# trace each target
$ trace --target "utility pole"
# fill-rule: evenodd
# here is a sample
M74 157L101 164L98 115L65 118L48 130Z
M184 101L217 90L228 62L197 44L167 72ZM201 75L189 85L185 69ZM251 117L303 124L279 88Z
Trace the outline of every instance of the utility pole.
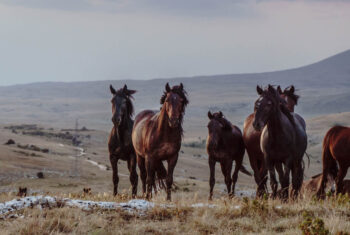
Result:
M79 143L78 137L79 139L78 130L79 126L78 119L76 119L75 126L75 132L73 136L72 143L75 148L75 155L73 165L72 173L72 177L79 177L80 175L79 169L80 171L79 162L80 150L78 149Z

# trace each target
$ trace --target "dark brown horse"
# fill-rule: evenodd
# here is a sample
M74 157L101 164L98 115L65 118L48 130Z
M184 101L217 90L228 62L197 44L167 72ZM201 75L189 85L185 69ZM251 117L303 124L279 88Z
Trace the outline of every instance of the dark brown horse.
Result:
M254 172L254 177L256 182L258 186L257 191L257 196L260 197L265 193L267 193L266 181L267 173L264 162L264 156L261 150L260 145L260 141L261 131L256 130L253 126L253 122L256 110L255 108L254 113L250 114L246 119L244 123L243 134L243 138L245 146L248 154L251 167ZM295 94L294 86L287 87L283 92L278 85L278 91L282 99L284 99L288 108L290 112L294 112L294 106L298 103L299 96ZM280 178L284 175L282 165L278 164L276 168L279 174ZM300 117L305 127L305 122L298 114L294 114Z
M155 181L155 173L162 176L165 170L162 161L166 160L168 164L168 169L166 173L167 200L171 200L171 189L173 182L173 174L178 158L178 153L180 149L183 132L182 125L183 117L188 101L182 82L179 86L170 87L168 82L165 87L165 91L160 101L162 106L160 112L156 112L149 110L143 111L136 116L132 136L132 141L136 152L144 193L146 192L146 184L147 186L147 198L149 199L152 195L152 187Z
M119 159L127 161L128 168L130 173L130 181L132 185L132 196L135 197L137 193L138 176L136 170L136 157L134 149L132 144L131 137L132 130L133 126L133 122L132 118L133 112L132 96L136 91L128 89L126 85L122 88L116 91L111 84L110 89L113 96L111 101L112 105L112 121L114 125L110 133L109 139L108 146L113 173L114 195L117 195L118 191L118 185L119 181L118 172L118 161Z
M213 190L215 182L215 166L216 162L220 162L222 172L225 178L225 182L229 196L234 195L235 186L237 181L238 175L239 170L246 174L251 175L244 167L242 163L245 151L244 143L243 142L242 133L238 127L233 125L223 116L222 112L213 113L213 115L209 110L208 115L210 120L208 124L208 128L209 134L207 140L207 152L209 156L210 178L209 182L210 186L210 193L209 198L211 201L213 194ZM236 164L234 172L231 179L232 164L234 160ZM232 186L232 193L231 190L231 184Z
M298 195L303 181L303 177L304 169L302 164L304 155L307 145L307 136L304 128L302 124L288 109L285 105L279 93L273 86L269 85L265 91L257 85L257 91L260 97L255 103L255 108L256 110L253 125L256 130L262 130L260 141L260 146L263 153L266 166L269 172L272 191L272 196L275 197L277 193L277 182L275 174L275 168L284 165L283 177L281 177L281 184L283 191L283 197L287 199L288 195L289 181L290 172L292 172L293 199Z
M342 126L335 126L328 131L324 138L323 143L323 153L322 157L323 165L323 174L322 180L319 186L317 194L318 197L324 197L324 189L327 181L327 177L330 173L330 175L335 178L336 186L336 193L343 193L343 180L347 173L347 171L350 166L350 128Z
M295 89L293 85L289 86L290 87L285 88L283 92L282 91L279 85L277 89L281 97L286 103L286 105L289 111L293 113L293 114L299 121L303 126L306 131L306 124L305 120L299 115L300 114L294 113L294 109L297 104L300 97L301 96L296 95L295 93Z

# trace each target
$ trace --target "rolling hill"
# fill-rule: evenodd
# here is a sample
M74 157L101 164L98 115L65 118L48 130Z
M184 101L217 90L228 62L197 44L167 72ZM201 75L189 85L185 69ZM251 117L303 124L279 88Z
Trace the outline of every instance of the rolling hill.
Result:
M349 50L316 63L303 67L281 71L263 73L220 75L148 80L125 80L65 83L60 82L38 83L0 87L0 123L40 123L58 127L74 127L75 119L79 119L80 124L94 129L107 130L111 127L111 114L109 84L113 84L117 89L126 83L129 88L138 90L135 99L136 112L145 109L159 109L159 99L167 81L172 85L183 82L189 95L190 102L185 117L186 138L202 136L206 134L206 125L207 119L206 114L209 109L213 111L220 110L234 123L242 126L244 119L253 110L253 103L257 97L255 89L256 85L278 84L284 87L294 84L301 96L300 103L295 111L308 118L324 114L345 112L350 110L350 50Z

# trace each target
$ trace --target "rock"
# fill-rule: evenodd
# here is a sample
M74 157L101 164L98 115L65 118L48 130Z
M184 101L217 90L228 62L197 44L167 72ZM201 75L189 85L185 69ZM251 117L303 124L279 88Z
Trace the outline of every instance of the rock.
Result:
M7 145L14 145L15 143L16 142L12 139L10 139L4 144Z
M39 179L43 179L44 177L44 176L43 172L39 172L38 171L37 176Z

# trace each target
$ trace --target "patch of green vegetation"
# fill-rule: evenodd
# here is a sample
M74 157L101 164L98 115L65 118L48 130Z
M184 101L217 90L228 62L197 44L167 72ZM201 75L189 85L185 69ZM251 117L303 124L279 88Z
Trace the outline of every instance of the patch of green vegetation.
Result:
M315 216L311 213L305 211L303 214L303 221L299 226L301 230L303 235L328 235L330 234L329 230L325 228L324 222L321 218L313 217Z

